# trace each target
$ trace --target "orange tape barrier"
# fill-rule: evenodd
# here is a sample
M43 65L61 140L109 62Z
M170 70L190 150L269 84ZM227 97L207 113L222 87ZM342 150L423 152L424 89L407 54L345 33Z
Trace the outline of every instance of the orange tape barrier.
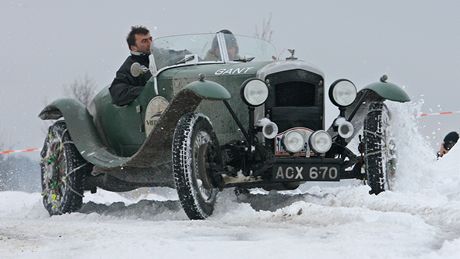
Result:
M0 155L6 155L14 153L32 152L36 152L42 150L39 148L26 148L28 149L16 150L8 150L0 151Z
M460 111L453 111L451 112L445 112L429 113L421 113L417 115L417 117L421 117L434 116L447 115L460 114Z

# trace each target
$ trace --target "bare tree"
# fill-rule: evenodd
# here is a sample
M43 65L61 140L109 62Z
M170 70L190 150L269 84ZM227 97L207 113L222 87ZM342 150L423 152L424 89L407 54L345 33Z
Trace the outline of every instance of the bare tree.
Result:
M271 24L272 14L270 13L268 18L267 20L263 19L261 28L260 31L258 27L256 24L255 31L255 37L271 42L273 33L274 32L272 29Z
M75 98L76 99L86 106L88 106L91 100L94 96L96 92L96 85L94 81L86 75L82 78L76 79L71 83L70 84L65 86L64 90L66 95L69 97Z

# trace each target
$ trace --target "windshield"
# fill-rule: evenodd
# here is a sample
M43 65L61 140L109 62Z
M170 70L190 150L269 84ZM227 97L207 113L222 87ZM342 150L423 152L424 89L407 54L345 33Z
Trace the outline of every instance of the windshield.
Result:
M163 37L154 40L152 47L152 51L155 63L156 69L159 70L164 67L178 64L182 64L193 60L198 63L227 62L248 62L253 60L258 61L270 61L276 53L275 48L269 43L265 41L251 37L220 33L212 33L208 34L203 34L183 35Z

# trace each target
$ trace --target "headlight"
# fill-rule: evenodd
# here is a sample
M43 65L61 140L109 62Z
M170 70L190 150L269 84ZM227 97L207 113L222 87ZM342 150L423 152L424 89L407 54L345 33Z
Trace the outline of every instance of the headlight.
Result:
M330 150L330 149L332 145L332 139L330 135L325 131L324 130L320 130L313 133L312 133L309 139L309 143L311 148L312 148L315 153L325 153Z
M305 139L303 134L297 131L293 130L294 131L290 131L284 135L283 140L284 147L285 147L288 152L295 153L301 151L304 147L305 143Z
M272 139L275 138L278 133L278 128L277 124L271 121L267 118L263 118L256 122L256 126L262 127L262 133L264 137L268 139Z
M242 98L246 104L250 105L251 106L259 106L261 105L267 100L268 96L268 87L262 80L256 79L251 79L243 83L243 86L241 92Z
M344 107L351 105L354 101L357 95L357 91L355 86L351 81L344 79L339 79L333 83L329 89L329 96L333 104L337 106Z

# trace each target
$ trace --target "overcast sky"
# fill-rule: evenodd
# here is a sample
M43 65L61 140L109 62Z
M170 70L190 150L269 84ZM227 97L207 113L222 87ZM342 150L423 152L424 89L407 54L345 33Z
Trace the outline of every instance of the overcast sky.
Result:
M389 81L402 85L415 101L424 93L425 109L437 110L440 103L442 110L460 110L458 77L460 73L460 1L400 1L396 0L378 1L285 1L210 0L200 1L118 1L97 1L85 0L73 1L55 0L25 1L1 0L0 5L0 117L1 141L14 148L41 147L44 138L43 125L37 116L47 100L51 101L64 95L63 86L86 75L94 80L100 88L110 83L115 73L128 54L125 37L131 25L142 24L150 28L154 37L185 33L214 32L226 27L237 34L254 35L256 25L261 28L262 21L272 15L273 42L282 56L287 56L285 48L295 48L297 56L314 64L325 73L327 86L337 78L349 78L360 88L377 80L384 73L389 74ZM442 132L459 128L460 115L442 120ZM435 119L427 119L421 123L433 124Z

